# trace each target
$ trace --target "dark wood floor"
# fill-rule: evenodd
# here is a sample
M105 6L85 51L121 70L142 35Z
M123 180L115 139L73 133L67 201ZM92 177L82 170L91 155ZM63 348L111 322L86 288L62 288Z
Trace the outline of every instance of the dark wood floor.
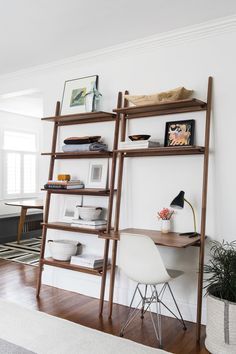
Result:
M127 314L127 307L119 305L114 305L113 317L110 321L104 313L103 318L98 318L98 300L93 298L47 286L42 286L41 295L38 301L35 296L35 291L37 268L32 266L23 265L13 262L0 260L0 298L18 303L28 308L35 309L93 328L115 335L119 335L119 329ZM205 329L203 326L201 344L197 346L195 338L196 328L194 323L187 322L187 331L183 331L179 323L175 319L164 317L163 322L163 339L164 349L173 353L180 354L204 354L208 353L204 347L204 337ZM135 341L146 345L155 347L157 345L150 318L150 316L146 316L142 323L138 317L126 331L125 337Z

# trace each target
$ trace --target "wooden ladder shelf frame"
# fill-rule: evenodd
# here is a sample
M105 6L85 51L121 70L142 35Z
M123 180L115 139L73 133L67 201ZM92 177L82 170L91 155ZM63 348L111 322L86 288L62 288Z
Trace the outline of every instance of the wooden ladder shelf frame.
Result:
M104 112L93 112L86 114L85 113L69 116L60 116L60 102L57 102L56 106L55 117L44 118L41 120L54 122L51 152L42 155L50 155L50 161L48 179L53 179L55 161L57 158L56 150L58 134L58 128L61 126L65 126L78 124L106 122L113 121L115 124L114 128L113 149L111 153L107 154L103 158L111 158L112 161L111 166L111 171L109 185L109 193L103 193L100 195L108 197L108 201L107 222L106 233L111 232L112 216L113 204L115 189L114 189L116 170L116 164L117 154L113 151L117 150L119 135L119 131L120 121L119 114L116 114ZM74 270L91 274L101 275L100 301L99 304L99 314L102 314L103 309L106 281L107 272L110 268L108 264L109 244L109 240L104 240L104 258L102 270L101 272L97 271L92 271L83 267L69 266L69 263L58 262L48 259L44 259L47 231L50 227L50 223L48 222L51 199L51 195L60 193L60 191L46 190L46 196L44 212L44 220L43 225L39 267L36 294L37 299L40 295L42 279L42 275L44 264L61 268ZM67 156L65 154L64 158L72 159L79 158L86 158L86 154L82 156ZM121 107L122 94L118 94L117 108ZM91 194L91 190L85 191L85 195L95 195L99 196L99 193ZM101 158L100 154L95 154L98 156L91 156L94 158ZM59 229L68 231L66 227L62 227ZM73 191L69 190L68 195L72 195ZM79 190L79 194L82 195L82 190ZM62 193L67 194L63 189ZM86 229L82 232L86 234ZM99 235L99 230L96 234ZM78 194L76 191L74 195Z
M156 112L156 115L152 110L150 113L150 107L146 106L148 111L146 115L144 105L141 113L133 114L133 118L142 118L142 114L146 117L150 116L189 112L206 111L205 124L205 146L202 151L203 156L204 154L203 169L202 194L201 219L201 230L200 239L196 246L199 246L199 265L198 280L197 303L197 324L196 339L200 342L201 332L202 305L203 285L204 259L205 244L206 216L207 199L208 179L209 151L211 117L212 97L212 87L213 77L208 77L207 99L207 103L201 102L204 104L198 108L183 108L179 109L174 112L170 110ZM117 191L117 195L115 212L114 231L112 234L119 234L120 205L121 201L122 186L123 170L125 154L118 150L117 152L119 161L118 172ZM110 282L109 299L109 317L112 317L113 300L115 277L116 261L118 237L113 238ZM129 111L129 110L124 109L128 107L128 101L124 98L124 105L122 109L113 110L117 112L117 116L121 116L121 134L120 141L125 141L126 133L126 129ZM141 153L137 156L142 156L142 151ZM124 94L128 94L127 90ZM194 102L199 100L193 100Z

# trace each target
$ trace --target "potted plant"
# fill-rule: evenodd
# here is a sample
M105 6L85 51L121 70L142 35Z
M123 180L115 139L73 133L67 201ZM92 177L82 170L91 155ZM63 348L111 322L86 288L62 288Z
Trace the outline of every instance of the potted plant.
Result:
M208 276L206 288L207 290L207 315L206 338L205 344L207 349L213 354L236 354L236 241L231 242L231 243L223 241L224 242L213 242L210 252L211 257L208 265L205 265L205 272Z
M161 232L164 233L168 233L170 230L170 220L174 212L174 211L167 208L164 208L159 212L157 214L158 219L162 221L161 228Z

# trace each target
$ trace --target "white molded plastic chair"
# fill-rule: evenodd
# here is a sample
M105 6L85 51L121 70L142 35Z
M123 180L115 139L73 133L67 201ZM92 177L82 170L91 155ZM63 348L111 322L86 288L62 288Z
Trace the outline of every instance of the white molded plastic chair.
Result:
M126 275L129 278L138 283L136 287L130 304L128 317L120 332L120 336L124 336L124 330L138 314L141 314L142 320L146 311L149 310L156 337L159 342L160 347L162 347L161 324L161 304L169 311L181 322L184 330L186 330L186 327L178 306L171 289L169 283L172 279L183 274L183 272L174 270L167 270L165 267L158 249L150 237L143 235L138 235L124 233L120 236L119 259L119 266ZM166 306L162 300L166 288L168 288L175 304L179 317L177 317L175 313ZM133 310L132 307L137 292L140 296L140 300L137 306ZM156 303L156 322L150 308L152 303ZM163 283L163 285L159 293L156 286ZM144 286L144 293L142 293L141 288L142 283ZM150 294L148 297L148 290Z

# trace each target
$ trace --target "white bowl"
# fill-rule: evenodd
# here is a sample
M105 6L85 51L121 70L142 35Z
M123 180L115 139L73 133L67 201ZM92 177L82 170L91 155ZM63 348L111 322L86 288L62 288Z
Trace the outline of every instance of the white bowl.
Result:
M70 260L71 256L77 255L78 247L80 244L79 242L71 240L50 240L48 241L49 245L49 248L51 255L52 258L56 260L62 261L66 261Z
M99 217L102 211L102 209L101 207L85 206L80 206L79 208L78 206L79 213L79 217L84 220L88 221L97 220Z

